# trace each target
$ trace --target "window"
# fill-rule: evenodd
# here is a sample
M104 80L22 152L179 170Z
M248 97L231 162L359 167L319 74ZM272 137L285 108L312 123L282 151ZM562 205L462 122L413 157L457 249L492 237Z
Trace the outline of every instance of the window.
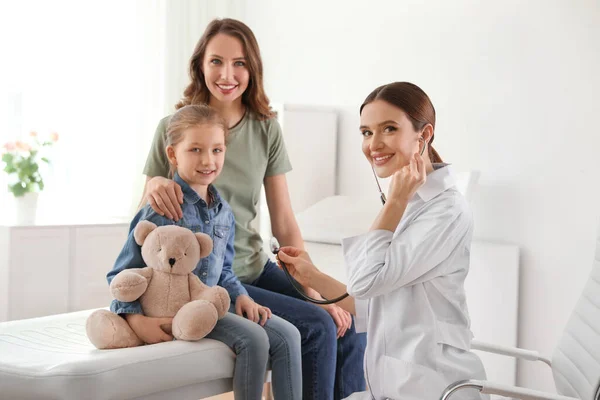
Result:
M40 197L39 212L69 219L84 216L88 219L129 216L140 198L142 187L142 169L157 122L165 113L163 65L164 1L120 1L110 0L101 2L55 1L13 1L0 3L0 42L3 54L0 70L0 143L25 138L32 129L42 135L57 132L61 138L49 155L52 163L45 175L46 187ZM6 174L1 174L0 203L7 201ZM6 212L6 207L0 207L0 213Z

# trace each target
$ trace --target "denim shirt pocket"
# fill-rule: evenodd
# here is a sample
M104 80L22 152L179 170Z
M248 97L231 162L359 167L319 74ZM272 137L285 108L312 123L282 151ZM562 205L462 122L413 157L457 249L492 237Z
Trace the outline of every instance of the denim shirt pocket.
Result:
M225 252L226 247L229 236L230 227L225 225L220 225L216 224L214 227L213 244L213 252L218 259L222 258Z

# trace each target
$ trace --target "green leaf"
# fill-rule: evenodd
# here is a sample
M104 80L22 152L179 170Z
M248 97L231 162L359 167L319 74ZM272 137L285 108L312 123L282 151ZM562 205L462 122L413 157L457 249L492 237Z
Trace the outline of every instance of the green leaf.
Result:
M15 197L21 197L26 193L31 192L35 189L43 190L45 186L39 171L39 166L38 162L44 162L49 163L48 159L44 157L38 157L39 152L33 149L31 152L22 154L18 153L6 153L2 155L2 161L6 163L4 167L4 171L9 174L16 174L18 181L7 186L9 190Z
M8 164L12 163L14 159L14 155L11 153L6 153L2 155L2 161Z
M27 182L29 181L29 178L30 174L29 174L27 169L23 168L21 168L18 172L17 176L20 181Z
M28 192L27 185L22 185L21 181L16 183L12 185L9 185L9 191L11 191L15 197L19 197L24 196L24 194Z
M16 166L18 172L19 180L26 181L33 175L37 172L39 168L38 165L28 158L26 158L19 162Z

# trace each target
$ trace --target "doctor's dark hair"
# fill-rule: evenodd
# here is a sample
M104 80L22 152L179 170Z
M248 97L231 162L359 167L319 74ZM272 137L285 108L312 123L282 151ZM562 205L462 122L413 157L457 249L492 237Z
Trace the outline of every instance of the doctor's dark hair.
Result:
M183 136L185 131L190 128L206 125L219 127L223 130L225 143L227 142L229 131L227 123L215 109L203 104L196 104L184 106L174 113L170 120L166 130L166 146L175 146L183 140ZM170 164L169 179L174 176L175 168Z
M435 127L436 115L434 107L429 97L421 88L414 84L407 82L394 82L377 88L367 96L360 108L360 114L366 105L376 100L382 100L402 110L410 120L415 131L421 131L427 124L431 124L435 131ZM433 134L427 146L429 157L432 163L439 163L443 162L440 156L432 146L434 138Z
M196 45L190 60L189 69L190 84L186 87L182 100L176 105L176 109L192 104L209 103L210 93L205 81L205 77L202 68L207 47L210 40L218 34L224 34L239 40L242 44L249 76L248 86L242 95L242 103L261 120L269 119L274 116L269 104L269 100L265 92L263 84L263 66L258 43L251 29L244 23L235 19L225 18L223 19L215 19L210 22Z

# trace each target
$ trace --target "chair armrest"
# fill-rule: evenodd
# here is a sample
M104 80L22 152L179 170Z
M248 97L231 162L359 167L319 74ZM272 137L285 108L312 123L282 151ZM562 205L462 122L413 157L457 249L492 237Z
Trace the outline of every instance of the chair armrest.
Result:
M496 354L510 356L531 361L541 361L545 363L549 366L551 366L551 360L546 357L541 356L537 351L526 350L508 346L504 346L473 340L471 343L471 347L472 349Z
M462 381L454 383L447 387L440 400L448 400L452 394L462 389L470 388L477 389L484 394L491 394L525 400L580 400L575 398L530 389L507 385L494 383L486 381L472 380Z

